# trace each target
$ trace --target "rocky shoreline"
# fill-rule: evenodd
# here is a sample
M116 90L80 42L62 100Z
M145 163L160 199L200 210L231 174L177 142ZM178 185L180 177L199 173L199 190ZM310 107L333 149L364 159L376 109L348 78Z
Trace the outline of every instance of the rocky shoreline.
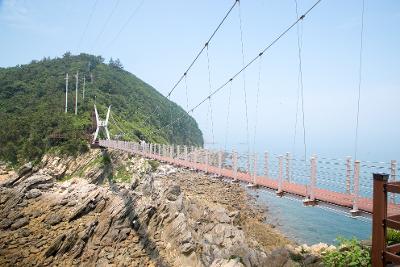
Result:
M1 169L0 184L0 266L71 266L75 265L96 266L321 266L319 258L310 252L297 251L294 245L273 227L264 223L266 214L264 207L259 207L240 185L229 183L223 180L115 151L93 150L76 158L63 158L53 155L46 155L38 166L33 167L28 164L15 173Z

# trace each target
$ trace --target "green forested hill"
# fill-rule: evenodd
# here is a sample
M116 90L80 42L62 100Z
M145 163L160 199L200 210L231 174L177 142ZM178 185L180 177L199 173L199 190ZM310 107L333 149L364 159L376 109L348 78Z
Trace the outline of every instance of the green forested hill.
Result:
M111 61L106 65L102 57L83 54L75 57L67 53L62 58L46 59L39 61L33 61L29 64L8 68L0 68L0 159L15 163L27 160L38 160L45 151L53 147L60 148L61 152L72 153L86 149L87 145L83 138L85 133L90 133L91 115L95 101L101 118L105 118L107 105L111 105L112 117L110 127L111 134L127 140L144 140L153 142L201 145L203 144L202 134L197 125L196 121L191 117L180 107L167 99L149 85L123 69L119 61ZM79 72L78 116L73 115L75 92L75 72ZM65 75L69 73L69 90L68 113L64 114L65 102ZM84 74L86 78L85 100L82 99L82 78ZM61 135L66 138L55 140L49 137L56 134ZM169 126L173 119L184 116L181 120ZM90 73L93 73L93 83L90 82Z

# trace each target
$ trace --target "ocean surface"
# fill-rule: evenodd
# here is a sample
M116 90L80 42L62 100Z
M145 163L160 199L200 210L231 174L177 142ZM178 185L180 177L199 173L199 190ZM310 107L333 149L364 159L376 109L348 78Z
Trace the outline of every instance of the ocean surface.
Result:
M276 196L275 191L265 188L248 189L249 193L255 196L259 204L266 206L268 210L267 223L273 224L289 238L299 243L313 244L321 242L335 245L338 237L350 238L355 237L362 240L371 238L371 217L352 217L347 209L321 203L314 207L303 207L302 199L288 194L281 198ZM354 189L354 161L353 158L349 166L346 157L336 158L327 158L320 156L316 158L317 171L316 186L320 188L343 193L352 193ZM269 153L268 163L265 167L264 151L258 151L257 156L249 154L242 148L238 148L238 168L243 171L248 170L253 171L255 166L258 176L265 176L266 168L269 178L277 179L279 172L278 154ZM359 196L372 198L372 173L377 172L391 173L391 161L381 162L375 161L361 161L359 165ZM283 179L306 186L310 184L310 161L297 157L290 156L288 175L287 163L284 152L283 157ZM233 165L231 154L227 152L224 163L228 168ZM400 197L396 196L395 202L400 203ZM253 166L254 158L257 158L257 165ZM206 148L219 150L215 147L209 146ZM395 172L400 173L400 169L398 165ZM232 147L228 145L228 150L233 151ZM348 165L351 173L348 173ZM351 179L347 180L347 174Z
M348 209L343 209L323 204L312 207L303 206L301 199L288 195L281 197L276 196L275 192L266 188L251 189L247 188L248 192L256 198L258 203L267 208L267 223L273 224L284 234L290 239L302 244L304 243L310 245L321 242L329 244L336 244L337 238L340 237L350 238L355 237L362 240L371 238L371 219L367 217L351 217Z

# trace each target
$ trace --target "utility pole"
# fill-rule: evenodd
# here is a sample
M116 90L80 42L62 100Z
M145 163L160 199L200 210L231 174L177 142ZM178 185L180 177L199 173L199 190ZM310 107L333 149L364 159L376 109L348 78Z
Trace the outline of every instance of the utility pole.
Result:
M66 75L65 81L66 80L65 96L65 113L67 113L68 109L68 82L69 78L68 77L68 72Z
M85 98L85 75L83 78L83 101Z
M91 84L93 84L93 74L91 73L90 72Z
M77 71L75 78L76 78L76 89L75 104L75 115L77 115L77 113L78 105L77 107L78 101L78 75L79 75Z

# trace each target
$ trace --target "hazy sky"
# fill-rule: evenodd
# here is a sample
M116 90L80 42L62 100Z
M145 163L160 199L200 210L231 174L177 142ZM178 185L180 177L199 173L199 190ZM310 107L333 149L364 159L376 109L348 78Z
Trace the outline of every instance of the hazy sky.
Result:
M203 45L232 4L234 0L170 1L142 0L98 1L94 9L95 0L85 1L28 1L0 0L0 67L28 63L33 59L60 56L67 50L75 54L83 52L101 55L105 58L120 58L125 68L156 88L165 95L170 89ZM355 127L357 103L358 77L362 0L324 0L301 22L302 36L302 51L306 136L309 155L315 153L322 156L341 157L354 154ZM377 160L400 159L400 1L379 1L365 0L365 23L358 154L361 159ZM254 140L258 151L268 150L275 153L293 152L300 155L303 149L301 112L298 113L298 125L295 136L296 107L298 92L298 53L296 28L294 28L264 55L261 64L258 60L245 73L248 110L250 148ZM226 142L240 148L247 142L243 79L242 74L232 84L229 120L227 120L229 85L212 99L213 124L212 128L208 102L202 105L194 114L208 143L212 141L212 129L216 145L223 148ZM252 0L242 0L241 8L245 62L249 61L296 19L295 1L291 0L280 1ZM229 79L242 65L239 19L239 9L237 5L209 46L209 54L212 89L216 88ZM205 52L189 74L187 79L189 102L187 104L184 81L174 92L172 99L186 109L200 102L209 92L207 58ZM303 13L316 1L298 0L299 13ZM256 113L258 75L261 68L258 113Z

